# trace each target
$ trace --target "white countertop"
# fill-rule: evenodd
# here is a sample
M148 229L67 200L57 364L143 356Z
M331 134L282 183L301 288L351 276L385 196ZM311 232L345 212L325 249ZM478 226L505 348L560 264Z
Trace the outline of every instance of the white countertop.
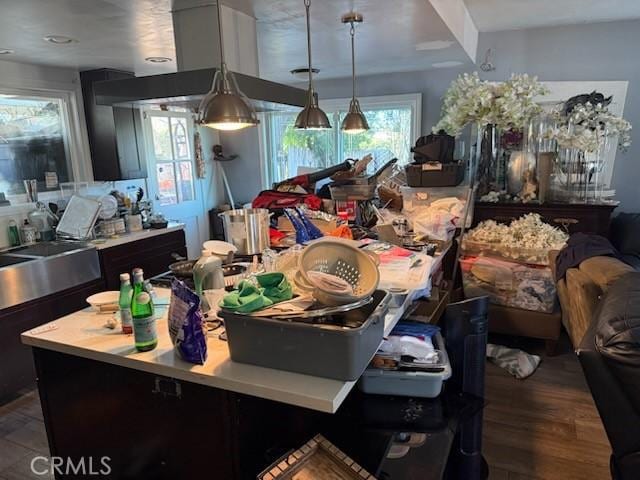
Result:
M356 382L348 382L306 375L234 362L230 361L227 343L217 338L217 331L208 336L208 357L205 365L194 365L180 359L175 352L168 333L165 307L158 307L163 312L157 323L159 341L158 346L150 352L136 352L132 336L104 327L108 315L96 313L88 308L49 323L50 330L39 332L43 327L25 332L21 336L24 344L169 377L222 389L331 413L335 413ZM402 308L391 309L385 318L384 335L388 334L403 315L405 309L415 298L417 292L410 292ZM161 303L168 303L169 289L156 288Z
M22 340L24 344L169 377L222 389L331 413L336 411L356 383L347 382L260 367L231 361L226 342L218 340L217 335L208 337L208 357L205 365L194 365L180 359L175 352L168 333L165 307L162 316L157 323L159 342L154 350L147 352L136 352L132 335L124 335L118 330L111 330L103 326L109 315L95 313L87 308L45 325L56 325L54 329L39 334L31 330L22 334ZM158 289L159 297L167 297L169 289Z
M160 229L148 229L136 232L128 233L104 240L93 241L89 243L94 245L97 250L100 250L113 247L131 242L161 235L174 231L184 229L184 224L175 222L170 222L166 228Z

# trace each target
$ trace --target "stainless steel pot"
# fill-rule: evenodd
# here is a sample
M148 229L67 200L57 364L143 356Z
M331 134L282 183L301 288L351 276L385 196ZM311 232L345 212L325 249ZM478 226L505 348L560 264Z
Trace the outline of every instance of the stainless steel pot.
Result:
M218 214L223 220L225 236L226 241L236 246L240 255L249 255L262 253L262 251L270 246L269 229L269 212L267 209L253 208L248 209L238 209L226 211Z

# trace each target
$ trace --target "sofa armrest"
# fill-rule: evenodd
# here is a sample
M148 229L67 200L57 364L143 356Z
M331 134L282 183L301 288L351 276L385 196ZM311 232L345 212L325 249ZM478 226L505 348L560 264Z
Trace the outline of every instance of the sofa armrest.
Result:
M630 456L637 456L640 449L640 414L636 411L597 349L595 343L595 336L598 321L594 321L585 335L577 351L578 356L593 398L603 423L613 451L614 457L621 459Z

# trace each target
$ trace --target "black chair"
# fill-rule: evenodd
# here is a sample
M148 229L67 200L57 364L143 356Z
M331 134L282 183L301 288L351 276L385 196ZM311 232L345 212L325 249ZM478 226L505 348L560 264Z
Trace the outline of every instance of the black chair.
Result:
M585 335L577 352L590 389L606 431L612 450L611 463L611 471L613 480L637 480L640 476L640 272L633 272L622 277L611 286L602 300L591 324Z

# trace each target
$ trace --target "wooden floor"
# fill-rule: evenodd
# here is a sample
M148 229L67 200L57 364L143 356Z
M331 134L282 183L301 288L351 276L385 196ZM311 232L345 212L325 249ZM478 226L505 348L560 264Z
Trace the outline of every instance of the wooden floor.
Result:
M49 456L49 449L38 396L35 391L30 391L12 402L0 407L0 480L52 479L52 475L36 475L31 470L31 460L37 456ZM45 464L36 464L37 469L42 470Z
M544 357L541 365L533 376L523 381L515 379L494 365L487 364L487 398L489 403L485 410L484 454L490 466L490 480L606 480L610 478L608 468L610 448L575 355L565 345L563 354L553 357ZM31 474L30 461L35 456L49 453L37 393L29 392L17 400L0 408L0 480L18 480L51 478ZM542 345L517 345L529 351L542 349Z
M490 466L490 480L610 480L609 467L610 447L577 358L565 343L562 353L553 357L544 356L542 345L523 345L519 347L541 355L543 360L537 371L526 380L517 380L501 369L491 364L487 364L487 397L489 403L485 410L483 453Z

